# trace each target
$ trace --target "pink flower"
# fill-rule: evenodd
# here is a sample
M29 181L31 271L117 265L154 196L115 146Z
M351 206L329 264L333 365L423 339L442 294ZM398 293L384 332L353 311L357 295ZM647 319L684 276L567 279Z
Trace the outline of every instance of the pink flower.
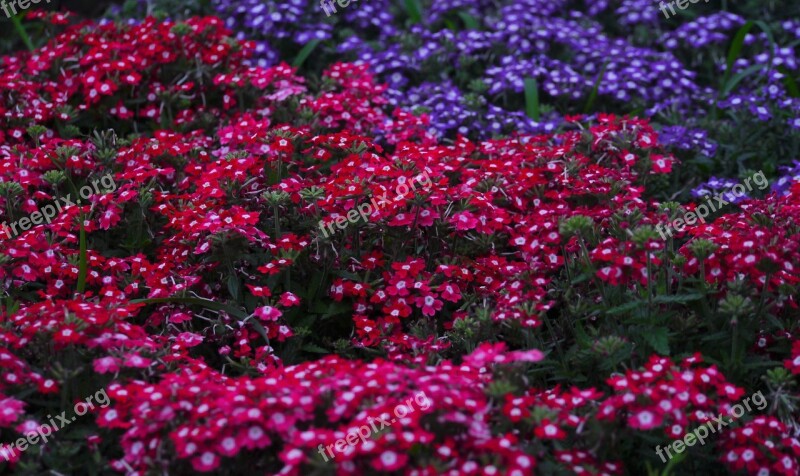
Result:
M25 404L22 402L9 397L2 400L0 400L0 427L7 427L16 421L23 413L23 408Z
M253 314L257 317L263 321L277 321L282 315L281 311L271 306L264 306L256 309Z
M184 332L178 335L177 340L180 343L185 347L194 347L200 344L204 341L204 337L200 335L194 333L188 332Z
M540 350L534 349L524 351L513 351L508 353L510 361L538 362L544 359L544 354Z
M455 228L459 231L464 231L468 230L473 229L477 226L478 220L470 211L464 211L453 215L450 222L455 224Z
M296 295L290 292L284 292L281 296L279 302L282 306L290 307L300 305L301 301Z
M93 363L93 367L96 372L101 374L108 373L118 372L120 367L119 366L119 359L109 356L95 359Z

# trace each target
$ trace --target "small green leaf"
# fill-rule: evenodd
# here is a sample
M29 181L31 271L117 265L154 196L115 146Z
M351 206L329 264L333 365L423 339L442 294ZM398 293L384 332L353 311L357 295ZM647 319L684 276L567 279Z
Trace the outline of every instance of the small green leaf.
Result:
M476 30L480 29L479 23L473 16L466 12L461 11L457 13L461 19L468 30Z
M12 24L20 37L30 51L34 51L34 47L30 39L30 38L20 20L21 15L19 16L16 15L11 17Z
M643 337L648 344L657 352L662 355L669 355L670 351L669 347L668 328L658 327L644 332Z
M660 295L653 298L653 303L685 303L701 299L705 296L700 293L690 293L692 294L672 295Z
M326 273L318 272L314 274L312 279L305 295L300 296L310 301L316 301L318 294L323 283L324 278Z
M755 22L751 21L748 21L738 30L733 39L729 48L726 64L727 67L726 72L726 76L729 75L736 60L740 57L743 47L745 38L751 29L755 26Z
M784 66L782 65L777 68L784 75L783 82L786 88L790 97L795 98L800 97L800 88L799 90L796 80L792 77L792 73Z
M319 39L313 39L305 44L296 57L291 65L296 68L300 68L313 51L319 44L322 41Z
M586 104L584 108L584 113L589 114L592 110L592 108L597 97L600 85L602 81L608 62L605 62L601 68L596 79L589 97Z
M234 299L238 300L240 295L241 285L240 281L236 275L230 275L227 282L229 292Z
M324 354L328 354L331 352L330 351L314 344L309 343L300 348L304 351L314 353Z
M721 91L721 98L725 98L736 86L740 82L747 77L765 68L767 66L763 64L757 64L751 66L744 70L738 73L733 77L726 81Z
M637 301L633 301L608 309L604 314L610 315L614 315L627 312L635 309L641 306L641 303Z
M526 109L526 115L535 121L540 121L540 108L538 92L538 84L536 78L526 78L524 82L525 105Z
M754 21L755 25L759 27L763 31L767 37L769 41L769 56L770 54L769 62L770 66L772 64L772 60L774 56L774 52L778 45L775 41L774 38L771 27L765 22L761 20Z
M410 19L412 23L420 23L422 19L422 11L421 6L418 0L404 0L405 10Z
M583 325L578 321L575 326L575 331L576 341L580 344L586 347L591 346L591 341L589 337L583 328Z

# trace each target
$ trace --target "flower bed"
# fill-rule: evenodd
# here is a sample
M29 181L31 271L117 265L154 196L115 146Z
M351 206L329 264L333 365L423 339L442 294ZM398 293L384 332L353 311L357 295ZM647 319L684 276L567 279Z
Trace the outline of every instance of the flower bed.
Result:
M16 453L6 465L21 474L51 470L71 474L110 471L129 474L211 472L222 474L643 474L664 467L656 451L715 418L737 417L731 425L668 463L673 470L695 473L797 474L800 463L797 398L800 183L787 180L780 194L745 199L703 223L686 226L664 241L656 229L696 208L659 199L658 194L683 166L648 120L607 114L566 116L555 132L519 131L503 138L444 137L431 127L433 114L393 106L392 93L364 64L334 62L317 78L285 64L252 66L254 43L236 41L218 18L73 25L67 16L39 14L37 20L59 31L44 47L5 58L0 70L0 165L3 220L34 225L0 242L0 271L5 291L0 329L0 441L14 442L69 404L105 388L112 403L76 420L44 444ZM329 458L321 450L421 393L430 402ZM64 208L47 224L33 214L107 175L115 184ZM329 235L320 227L379 197L395 197ZM770 404L739 417L733 410L741 399L760 391ZM430 181L410 191L408 185L424 174Z

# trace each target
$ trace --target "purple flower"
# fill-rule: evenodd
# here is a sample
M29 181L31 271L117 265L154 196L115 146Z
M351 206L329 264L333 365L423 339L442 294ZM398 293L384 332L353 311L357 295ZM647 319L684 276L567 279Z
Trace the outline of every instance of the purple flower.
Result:
M779 171L783 174L770 186L772 191L782 195L788 194L788 191L794 182L800 181L800 161L796 160L793 160L792 165L779 167Z
M731 192L732 188L740 184L740 181L733 179L718 178L712 176L710 180L691 190L691 195L697 199L714 197L718 195L722 197L727 201L731 203L737 203L750 197L745 193L740 194Z
M708 140L708 132L700 129L692 129L682 126L667 126L662 129L659 137L662 144L679 150L688 151L692 150L700 152L709 157L713 157L716 153L717 145Z

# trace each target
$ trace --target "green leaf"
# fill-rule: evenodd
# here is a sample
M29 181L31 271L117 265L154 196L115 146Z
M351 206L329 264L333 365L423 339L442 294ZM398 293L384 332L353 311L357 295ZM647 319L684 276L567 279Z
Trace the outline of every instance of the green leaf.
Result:
M322 272L318 272L313 274L314 275L308 288L307 294L303 297L311 301L316 301L316 299L323 283L326 273Z
M479 23L473 16L466 12L461 11L457 13L461 19L468 30L476 30L480 29Z
M588 335L586 333L580 321L577 321L575 327L575 333L576 341L580 344L585 347L590 347L592 342Z
M422 19L422 11L421 6L418 0L404 0L405 10L410 19L412 23L420 23Z
M28 50L32 51L35 49L30 39L30 38L20 20L21 15L16 15L11 17L12 24L20 37L25 44Z
M524 82L525 106L527 116L537 122L540 120L540 108L538 92L538 84L536 78L526 78Z
M573 278L570 283L573 286L590 280L594 277L594 273L588 272L582 272L582 273L574 277Z
M589 97L586 104L584 108L584 113L589 114L592 110L592 108L597 97L600 85L609 61L606 61L601 68L596 79Z
M641 116L644 111L644 108L645 107L641 106L634 109L628 113L629 117L641 117Z
M300 68L313 51L319 44L322 41L319 39L313 39L305 44L293 61L292 66L296 68Z
M261 323L254 319L251 319L249 322L255 329L268 345L269 345L269 338L267 334L266 330Z
M747 77L767 67L763 64L756 64L758 65L753 65L735 75L735 76L726 81L721 91L721 98L725 98L733 89L740 82Z
M233 299L238 300L240 295L241 285L240 281L236 275L230 275L227 282L228 289Z
M689 454L689 452L677 453L677 451L673 458L669 460L666 467L661 475L664 476L668 476L672 474L673 467L679 465Z
M685 303L698 300L704 298L704 294L700 293L690 293L692 294L672 295L660 295L653 298L653 303Z
M642 303L636 301L632 301L626 303L622 305L616 306L607 310L604 314L610 315L614 315L624 313L635 309L641 306Z
M769 62L770 66L772 64L772 60L774 56L774 52L777 46L776 42L775 42L771 27L765 22L761 20L754 21L755 25L759 27L763 31L767 37L769 41L769 56L770 54Z
M352 311L352 305L342 302L332 302L328 303L317 301L310 310L312 313L321 315L326 318Z
M330 353L330 351L314 344L309 343L300 348L302 349L300 350L313 353L326 354Z
M651 328L650 330L643 333L643 337L648 344L657 352L662 355L670 355L668 332L668 329L663 327L659 327L657 328Z
M760 20L755 21L748 21L737 31L730 45L726 61L726 70L722 82L721 97L724 97L745 77L759 69L754 65L739 74L735 77L731 78L734 63L741 55L746 35L750 32L754 26L758 26L765 34L769 41L769 59L767 65L759 65L762 67L771 67L776 45L772 31L768 24Z
M728 76L732 70L733 65L740 56L743 48L745 38L751 29L755 26L755 22L751 21L748 21L738 30L733 39L729 48L726 64L726 76Z
M792 77L792 73L784 66L782 65L777 68L784 75L783 82L788 92L790 97L795 98L800 97L800 88L799 90L796 80Z

